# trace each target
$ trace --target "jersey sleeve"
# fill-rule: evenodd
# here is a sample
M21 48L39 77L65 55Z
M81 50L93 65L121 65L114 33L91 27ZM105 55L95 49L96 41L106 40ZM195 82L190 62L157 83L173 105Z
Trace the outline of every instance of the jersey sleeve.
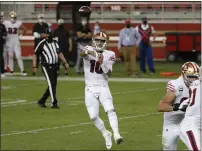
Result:
M176 97L180 95L181 91L180 92L180 87L175 80L172 80L167 83L167 88L166 86L167 91L170 91L175 93Z
M111 51L109 56L107 60L108 61L103 62L103 65L104 63L106 67L112 72L113 68L112 67L116 60L116 56L114 52Z

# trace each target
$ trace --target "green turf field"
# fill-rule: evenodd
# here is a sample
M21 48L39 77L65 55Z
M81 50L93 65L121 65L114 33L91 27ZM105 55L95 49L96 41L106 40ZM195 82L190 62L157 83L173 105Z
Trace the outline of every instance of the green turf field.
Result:
M163 62L156 62L155 61L154 66L155 64L156 74L151 76L148 70L148 66L147 69L147 73L145 75L141 75L141 77L150 78L162 78L161 76L160 73L163 72L171 72L180 73L181 67L182 66L184 62L177 62L173 63ZM118 61L114 64L113 69L113 77L128 77L126 71L125 73L125 68L123 63L124 62ZM24 61L25 70L28 72L28 76L32 76L32 62L28 60ZM70 77L74 77L77 76L75 70L75 68L70 68L69 71L69 75ZM64 76L64 69L61 65L61 69L60 76ZM18 72L19 72L19 69L17 65L17 63L15 60L15 71ZM37 75L40 76L42 75L41 70L41 68L39 68ZM137 70L139 73L139 62L137 62ZM167 78L168 77L163 77L163 78Z
M62 80L58 81L57 96L60 108L59 110L50 108L50 100L47 101L48 108L44 109L38 107L36 102L47 87L46 81L42 80L10 80L6 78L0 82L2 86L1 93L1 149L4 150L79 150L83 149L88 150L106 150L105 146L104 139L96 128L90 121L84 102L84 82L80 81L74 81ZM112 149L117 150L161 150L162 113L158 113L157 106L165 91L166 82L154 82L150 83L146 82L110 82L110 88L114 99L114 103L119 119L119 125L121 134L124 138L124 143L118 146L114 143ZM170 64L166 63L156 64L158 73L155 75L145 75L146 78L153 78L161 77L157 74L162 71L179 71L181 65L180 63ZM119 63L114 68L114 77L126 77L123 72L123 65ZM111 132L107 117L102 108L100 108L100 117L105 121L105 125ZM180 142L178 146L181 149L186 149L182 143ZM76 76L71 68L72 75ZM28 70L29 74L31 74L31 70ZM27 62L26 67L30 64Z

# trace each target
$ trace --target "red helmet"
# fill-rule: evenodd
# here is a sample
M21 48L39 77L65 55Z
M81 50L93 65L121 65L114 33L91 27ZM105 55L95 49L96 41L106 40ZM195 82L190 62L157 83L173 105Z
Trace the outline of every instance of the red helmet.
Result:
M101 52L105 50L103 49L106 49L108 41L108 37L107 34L106 34L102 32L98 32L98 33L94 35L92 39L93 45L95 47L96 51L101 51Z
M186 84L189 85L194 81L198 79L199 79L200 75L199 67L196 63L192 62L187 62L182 66L182 70L181 73Z

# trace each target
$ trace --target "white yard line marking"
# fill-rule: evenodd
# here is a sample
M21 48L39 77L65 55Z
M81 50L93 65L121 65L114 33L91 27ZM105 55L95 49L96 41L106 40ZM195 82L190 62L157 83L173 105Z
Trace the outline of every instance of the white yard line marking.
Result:
M15 135L26 134L30 133L28 134L36 133L41 131L45 131L57 129L68 128L72 127L76 127L80 126L89 125L93 123L91 122L84 122L86 123L81 123L72 125L60 126L58 126L50 128L42 128L34 130L24 131L13 132L5 134L1 134L1 136L8 136ZM145 117L147 116L158 115L162 113L147 113L149 114L137 115L131 116L127 116L119 118L119 120L134 118ZM107 121L109 120L105 120L103 121Z
M31 134L42 131L45 131L57 129L68 128L81 126L88 125L92 124L92 122L85 122L83 123L76 124L72 125L60 126L50 128L46 128L26 131L13 132L4 134L1 134L1 137L6 136L16 135L25 134L29 134L27 133ZM144 117L149 116L158 115L162 113L150 113L146 114L133 116L128 116L119 118L119 120L134 118ZM105 120L103 121L107 121L109 120Z
M5 102L2 102L1 105L14 104L26 102L26 100L18 100L14 101L11 102L9 101Z
M120 82L167 82L173 79L157 78L109 78L109 81ZM21 77L14 76L10 77L7 77L1 80L45 80L45 78L43 77ZM58 80L61 81L84 81L84 77L59 77Z
M163 88L152 88L150 89L141 89L129 91L117 92L112 93L112 95L129 94L129 93L142 92L155 91ZM62 100L67 99L67 100L71 100L84 99L84 97L82 96L78 96L80 97L65 98L60 99ZM69 103L71 102L72 103L82 103L83 102L84 104L84 101L61 101L62 104L62 102ZM20 103L17 105L25 105L32 104L36 104L36 100L35 102L32 102ZM9 105L5 105L7 106L0 106L3 107L9 107Z
M5 84L5 86L1 86L2 91L3 90L7 90L14 89L18 87L28 86L31 85L35 85L44 83L47 81L39 81L41 82L28 83L16 85L10 85L6 86Z

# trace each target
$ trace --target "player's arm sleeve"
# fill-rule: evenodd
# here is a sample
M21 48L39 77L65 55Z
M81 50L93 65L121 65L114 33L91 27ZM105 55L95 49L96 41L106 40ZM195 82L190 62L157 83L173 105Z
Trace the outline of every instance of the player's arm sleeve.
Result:
M112 67L116 60L116 57L114 52L109 58L108 61L103 62L105 61L103 61L102 65L101 63L101 67L103 71L103 72L107 74L107 73L111 73L113 69Z
M166 86L167 91L174 92L176 97L180 94L178 88L177 84L172 80L167 83L167 88Z

